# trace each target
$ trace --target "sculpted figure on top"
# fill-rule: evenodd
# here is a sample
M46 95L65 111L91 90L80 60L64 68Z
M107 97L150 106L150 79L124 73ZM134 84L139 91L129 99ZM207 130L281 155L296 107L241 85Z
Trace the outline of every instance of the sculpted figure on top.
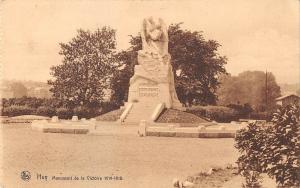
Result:
M141 34L143 48L143 52L145 53L149 53L154 55L158 55L162 57L166 55L168 55L168 35L167 28L165 24L161 18L157 19L155 19L152 17L148 18L144 18L143 23Z

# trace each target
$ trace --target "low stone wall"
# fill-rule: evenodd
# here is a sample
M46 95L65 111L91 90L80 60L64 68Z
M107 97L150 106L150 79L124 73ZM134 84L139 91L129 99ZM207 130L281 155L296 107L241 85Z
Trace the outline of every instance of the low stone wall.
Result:
M228 133L222 132L208 132L196 133L178 132L147 132L146 135L147 136L167 137L175 137L192 138L234 138L236 133L234 132L226 132Z
M96 120L94 119L88 120L84 119L78 120L78 117L74 116L73 116L72 120L59 120L55 115L51 120L51 121L46 120L38 121L33 121L31 125L32 130L35 130L47 133L58 133L77 134L86 134L94 130L96 126Z
M64 128L44 128L42 131L46 133L59 133L74 134L85 134L89 133L89 129L87 128L66 128L68 129Z
M246 126L244 125L220 124L217 124L210 126L199 125L198 127L181 127L171 124L170 124L166 126L158 126L154 124L147 124L147 122L143 121L141 121L138 132L140 136L147 136L168 137L174 137L195 138L234 138L237 131L242 128Z

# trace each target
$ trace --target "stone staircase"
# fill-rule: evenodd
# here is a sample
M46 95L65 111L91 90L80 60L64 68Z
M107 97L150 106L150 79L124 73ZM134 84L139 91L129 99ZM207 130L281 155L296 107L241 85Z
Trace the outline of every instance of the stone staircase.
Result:
M143 120L150 121L153 113L157 104L155 103L144 103L138 102L140 103L133 103L133 107L132 108L128 114L125 119L122 123L122 125L139 125L140 121Z

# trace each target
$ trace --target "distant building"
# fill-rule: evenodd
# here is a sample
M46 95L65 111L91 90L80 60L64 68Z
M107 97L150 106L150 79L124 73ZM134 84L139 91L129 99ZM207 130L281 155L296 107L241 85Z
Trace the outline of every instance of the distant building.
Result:
M300 96L294 94L291 94L287 95L280 97L276 99L276 104L280 105L284 107L288 105L292 105L295 104L299 106L300 104Z
M29 96L33 97L42 98L50 98L51 96L51 92L50 94L49 88L41 87L34 87L36 88L32 88L31 87Z

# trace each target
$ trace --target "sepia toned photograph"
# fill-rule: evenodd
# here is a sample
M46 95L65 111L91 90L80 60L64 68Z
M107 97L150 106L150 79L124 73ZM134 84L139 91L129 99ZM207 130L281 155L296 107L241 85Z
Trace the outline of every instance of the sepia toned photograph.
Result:
M0 98L0 188L300 188L300 0L114 0L0 0Z

